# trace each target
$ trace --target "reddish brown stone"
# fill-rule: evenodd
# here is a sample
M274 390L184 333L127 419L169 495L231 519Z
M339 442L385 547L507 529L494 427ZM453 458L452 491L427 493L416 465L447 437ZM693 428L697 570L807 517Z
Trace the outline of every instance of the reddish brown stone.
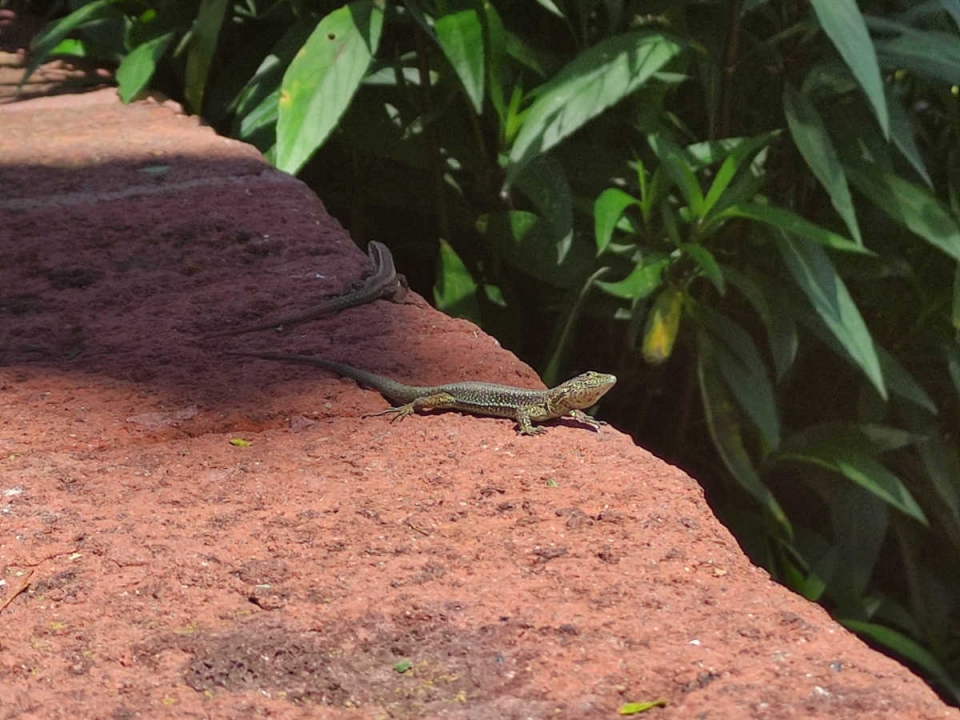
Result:
M477 378L537 387L535 374L470 324L441 316L417 298L402 306L377 301L286 334L264 333L203 344L202 334L307 306L359 275L367 261L307 188L269 168L252 148L218 136L170 104L146 102L124 107L108 90L3 105L0 115L0 580L0 681L1 717L312 717L610 718L625 701L668 700L650 716L668 718L960 718L903 666L871 650L813 605L775 584L750 564L705 504L699 485L615 431L553 425L543 437L517 437L511 421L447 414L403 420L359 417L386 406L381 396L318 370L224 356L221 349L262 348L317 352L419 384Z

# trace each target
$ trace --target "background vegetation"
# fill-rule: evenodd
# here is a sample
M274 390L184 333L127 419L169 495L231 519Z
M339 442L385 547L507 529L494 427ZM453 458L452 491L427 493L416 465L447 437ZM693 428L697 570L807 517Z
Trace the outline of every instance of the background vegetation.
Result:
M824 604L842 623L919 669L949 702L960 703L960 345L960 163L960 0L470 0L357 0L346 6L315 0L74 0L35 42L31 70L51 53L89 54L115 60L121 96L129 102L149 85L181 100L223 132L253 143L278 167L306 178L358 241L373 236L387 241L416 286L447 312L471 318L536 367L550 384L585 366L617 372L621 385L602 409L606 417L704 482L712 505L754 559L795 591Z

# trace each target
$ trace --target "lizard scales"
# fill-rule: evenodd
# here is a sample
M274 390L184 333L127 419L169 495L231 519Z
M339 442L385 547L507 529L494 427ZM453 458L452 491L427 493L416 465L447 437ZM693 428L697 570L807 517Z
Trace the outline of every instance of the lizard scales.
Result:
M479 415L510 418L517 421L520 434L538 434L545 430L530 424L562 417L570 417L597 429L600 423L582 411L596 403L616 382L615 376L589 371L553 388L542 390L522 388L492 383L469 381L430 386L417 386L407 385L383 376L331 360L301 355L265 353L235 352L230 354L317 366L353 379L362 385L374 388L391 401L402 404L374 415L392 414L398 419L414 413L432 410L454 410Z

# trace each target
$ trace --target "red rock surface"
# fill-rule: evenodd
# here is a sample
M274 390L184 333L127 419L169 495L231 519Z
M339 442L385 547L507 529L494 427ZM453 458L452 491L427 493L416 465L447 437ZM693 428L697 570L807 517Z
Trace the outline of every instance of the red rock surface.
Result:
M474 378L537 387L536 375L474 326L438 314L417 297L402 306L381 301L281 334L267 333L201 343L202 334L308 306L361 274L367 261L307 187L269 168L252 148L217 136L170 105L146 102L124 107L109 90L0 106L0 645L0 717L612 718L626 701L667 700L647 716L666 718L960 718L904 667L865 646L815 606L788 592L751 565L705 504L699 485L618 433L554 424L543 437L518 437L510 421L443 414L399 421L359 416L386 407L379 395L319 370L226 356L221 350L267 348L334 356L417 384Z

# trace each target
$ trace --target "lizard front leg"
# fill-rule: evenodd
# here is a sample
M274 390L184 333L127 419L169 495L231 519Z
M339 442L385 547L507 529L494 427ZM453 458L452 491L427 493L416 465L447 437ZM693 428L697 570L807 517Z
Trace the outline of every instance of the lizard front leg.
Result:
M565 416L576 420L593 428L599 430L602 425L606 425L608 423L596 419L579 410L572 410Z
M533 426L529 409L523 408L517 410L516 420L518 424L518 433L522 435L537 435L545 433L546 429L540 426Z

